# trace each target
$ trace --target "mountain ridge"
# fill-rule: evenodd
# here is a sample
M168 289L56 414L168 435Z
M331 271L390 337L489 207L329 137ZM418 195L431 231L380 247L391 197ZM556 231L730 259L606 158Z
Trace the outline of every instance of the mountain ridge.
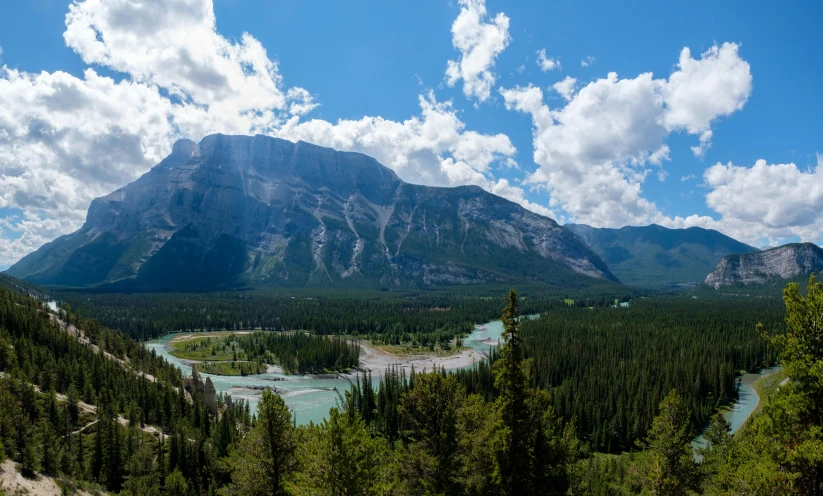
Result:
M700 284L724 256L733 253L756 252L757 248L740 242L718 231L696 227L681 229L668 228L655 224L644 226L625 226L621 228L596 228L582 224L567 224L566 227L579 236L604 260L615 275L626 284L644 287L658 288L662 287Z
M91 202L85 224L76 232L59 238L20 260L6 272L38 284L160 290L234 287L240 285L348 286L362 284L374 286L424 286L529 280L548 284L585 283L586 278L617 280L605 263L574 234L548 219L474 186L447 188L414 185L404 182L392 171L366 155L262 136L209 135L198 142L178 140L170 155L134 182Z

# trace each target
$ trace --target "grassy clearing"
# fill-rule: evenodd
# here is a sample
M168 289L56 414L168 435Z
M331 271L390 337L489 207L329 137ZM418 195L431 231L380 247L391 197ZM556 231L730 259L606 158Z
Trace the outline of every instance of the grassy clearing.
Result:
M202 362L217 362L234 361L239 359L243 359L245 355L239 347L231 347L222 342L223 338L235 333L224 332L226 333L206 333L202 336L184 336L180 338L176 338L170 343L171 349L169 352L172 356L183 359Z

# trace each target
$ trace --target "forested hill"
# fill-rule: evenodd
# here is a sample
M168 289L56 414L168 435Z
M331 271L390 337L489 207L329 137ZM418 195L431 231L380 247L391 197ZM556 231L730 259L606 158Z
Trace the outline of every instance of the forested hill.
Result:
M617 281L606 265L582 240L555 222L475 186L444 188L414 185L403 182L390 170L368 156L263 136L210 135L197 143L183 139L174 145L172 154L136 181L92 202L83 228L50 242L9 268L8 274L40 284L80 287L105 286L117 289L180 290L199 291L240 286L337 287L430 287L531 281L558 288L596 283L601 280Z
M608 265L611 271L625 284L649 288L657 288L700 284L725 255L758 252L757 248L744 244L717 231L695 227L684 229L672 229L653 224L648 226L627 226L619 229L595 228L580 224L567 224L567 228L579 235Z
M13 277L4 273L0 273L0 286L14 292L35 297L41 301L47 301L50 297L49 291L41 286L22 280Z

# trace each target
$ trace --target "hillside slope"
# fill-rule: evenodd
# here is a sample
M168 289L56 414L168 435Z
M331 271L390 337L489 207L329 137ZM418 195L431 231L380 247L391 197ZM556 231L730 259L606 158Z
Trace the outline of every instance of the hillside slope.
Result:
M636 227L629 226L618 229L596 228L580 224L571 224L564 226L577 234L606 262L613 273L625 284L651 288L682 285L696 285L703 281L725 255L759 251L753 247L735 240L717 231L694 227L686 229L671 229L656 225Z

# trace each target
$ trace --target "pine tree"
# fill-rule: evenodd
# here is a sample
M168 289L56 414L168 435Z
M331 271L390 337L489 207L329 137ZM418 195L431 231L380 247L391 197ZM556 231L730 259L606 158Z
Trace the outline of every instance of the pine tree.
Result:
M700 484L700 473L692 452L689 414L677 392L673 389L660 404L658 416L654 419L646 441L640 445L646 448L651 456L649 465L645 470L645 479L643 483L643 493L658 496L673 496L688 495L690 491L697 490Z
M454 494L457 489L455 483L457 440L457 412L465 399L465 392L454 376L445 376L436 371L431 373L416 375L414 388L403 394L399 410L406 427L406 435L412 442L408 447L408 455L405 460L405 465L413 484L421 486L421 491L436 494Z
M495 386L499 392L496 404L500 412L501 424L495 435L495 451L494 476L499 483L505 495L521 495L528 492L530 460L527 442L529 435L527 400L528 396L528 389L519 324L518 304L516 291L512 288L505 300L507 304L502 315L504 344L500 347L500 357L495 363Z
M383 441L371 437L363 420L359 416L333 408L329 411L329 418L320 425L301 428L302 435L298 450L300 468L290 489L294 495L327 494L331 496L366 496L390 493L393 487L392 480L396 474L391 470L393 457Z
M290 412L281 397L267 390L263 394L258 405L259 416L251 431L242 441L238 453L233 462L232 478L233 482L232 493L246 495L286 495L286 482L296 467L296 446L295 431Z

